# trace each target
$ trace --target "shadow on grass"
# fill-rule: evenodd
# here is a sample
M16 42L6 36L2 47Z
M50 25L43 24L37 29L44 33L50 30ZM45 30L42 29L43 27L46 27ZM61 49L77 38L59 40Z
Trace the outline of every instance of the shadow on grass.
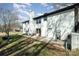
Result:
M22 38L24 36L20 35L10 35L10 39L8 41L5 36L0 36L0 48L4 47L4 46L13 42Z
M19 56L38 56L41 52L51 41L50 39L47 43L43 42L44 43L37 44L26 49L26 52L25 50L18 54L16 55ZM33 48L34 48L33 50L29 50Z
M39 49L37 48L41 45L38 45L36 49L33 51L32 55L35 56L39 55L42 50L52 41L52 39L50 40L46 43L40 48Z
M39 55L40 53L51 42L52 39L47 42L47 43L41 43L39 44L36 47L35 46L32 46L26 49L26 53L25 50L18 54L17 54L18 56L20 55L23 56L23 55L26 55L26 56L36 56ZM22 36L19 35L13 35L11 36L13 38L12 41L10 43L17 40L18 39L22 38ZM32 47L35 47L34 50L32 52L29 52L28 50L31 49ZM6 55L5 53L7 52L5 52L1 54L2 55L5 54ZM14 51L16 51L15 49L13 52L10 53L13 53ZM40 47L40 45L42 46ZM5 45L3 44L3 45ZM14 39L14 40L13 40ZM39 48L40 47L40 48ZM16 48L15 48L16 49ZM12 51L12 50L11 50ZM8 51L7 51L8 52Z

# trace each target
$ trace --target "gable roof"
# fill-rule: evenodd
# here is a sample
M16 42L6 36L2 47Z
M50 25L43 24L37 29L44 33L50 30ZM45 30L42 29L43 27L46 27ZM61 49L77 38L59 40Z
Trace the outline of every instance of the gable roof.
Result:
M48 13L46 13L40 16L33 18L34 20L37 19L50 15L62 12L68 10L75 8L75 6L79 6L79 3L75 3L77 4L74 4L70 6L68 6L64 8L58 10Z
M29 20L27 20L21 23L25 23L28 22L29 24Z

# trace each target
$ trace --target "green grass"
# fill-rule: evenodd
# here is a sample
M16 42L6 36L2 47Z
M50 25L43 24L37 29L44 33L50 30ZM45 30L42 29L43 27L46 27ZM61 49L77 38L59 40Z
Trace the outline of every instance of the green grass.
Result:
M3 41L1 35L0 37L0 43Z
M38 55L40 55L47 56L52 54L47 50L49 49L45 49Z
M14 34L16 35L11 35L9 36L13 39L11 40L14 41L23 37L24 36L20 35ZM0 42L4 41L3 40L2 37L4 36L0 36Z
M45 48L43 48L38 55L40 56L66 56L66 51L64 50L63 51L59 49L56 49L56 48L48 48L47 46ZM44 42L41 42L41 44L37 44L31 47L29 50L26 50L24 51L25 55L33 55L34 52L34 50L35 52L38 51L38 48L41 48L45 43ZM24 36L18 34L10 35L11 38L13 39L10 41L10 43L20 39L22 38L23 40ZM79 49L74 50L74 51L72 50L72 51L69 51L69 55L68 56L79 56ZM2 36L0 36L0 46L1 44L4 44L8 42L2 39ZM35 40L31 38L28 38L31 39L30 41L28 41L28 43L31 42L32 40ZM50 46L50 47L53 47L53 46ZM50 45L48 44L48 45ZM35 50L37 50L35 51ZM22 53L23 53L23 52Z
M40 51L40 53L38 55L40 56L56 56L57 55L57 56L60 56L61 55L62 56L62 55L66 55L66 52L64 51L63 52L59 50L56 49L49 49L49 48L47 48L47 46ZM27 50L24 52L25 53L25 55L33 55L33 53L35 53L36 51L38 51L39 48L41 48L42 46L44 46L45 43L44 42L41 42L41 44L37 44L35 45L28 50ZM11 42L17 41L16 40L19 40L20 38L25 38L22 35L18 35L16 34L16 35L11 35L12 38L12 41ZM35 40L30 38L28 38L31 39L30 41ZM0 37L1 41L2 41L1 37ZM29 53L27 54L27 53ZM34 51L35 51L35 52Z
M3 36L0 36L0 47L4 47L4 46L9 44L13 42L22 38L24 37L22 35L18 35L17 34L13 35L10 35L11 38L9 42L7 39L5 40L2 39Z
M10 35L11 39L12 37L12 42L20 39L24 36L20 35L16 35L18 34L14 35Z
M39 52L38 54L36 55L41 56L61 56L66 55L66 52L65 51L61 51L57 49L51 49L47 48L47 46L43 48L42 47L45 45L43 43L45 42L41 42L41 44L33 45L35 46L31 47L32 48L27 51L26 51L30 57L30 55L33 55L36 53ZM40 51L40 52L39 51L40 48L42 48ZM26 53L26 55L27 55L27 54Z

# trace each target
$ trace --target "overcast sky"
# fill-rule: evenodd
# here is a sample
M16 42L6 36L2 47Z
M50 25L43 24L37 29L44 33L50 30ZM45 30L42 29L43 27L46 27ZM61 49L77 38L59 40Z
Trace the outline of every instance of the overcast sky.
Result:
M18 9L19 15L18 13L18 17L22 20L20 21L24 21L28 19L28 14L30 10L34 11L36 16L42 15L42 14L54 11L56 9L58 9L64 7L68 5L72 5L70 4L57 4L53 3L55 4L51 3L18 3L20 4L14 3L2 3L1 5L0 3L0 8L3 8L12 10L15 9L13 10Z

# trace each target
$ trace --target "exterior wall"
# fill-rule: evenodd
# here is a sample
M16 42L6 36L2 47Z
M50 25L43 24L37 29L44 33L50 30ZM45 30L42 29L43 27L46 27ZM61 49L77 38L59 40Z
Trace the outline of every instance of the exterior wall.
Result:
M33 35L35 32L35 23L33 19L35 15L33 11L31 11L29 15L29 24L28 22L24 23L23 24L23 33L25 33L29 35Z
M36 29L40 29L39 28L41 29L41 23L38 23L37 25L37 20L34 20L35 28L34 26L35 29L34 28L34 33L37 34L36 31ZM41 19L40 18L40 20L41 20Z
M78 10L78 21L77 22L79 23L79 7ZM79 32L79 28L78 26L77 29L78 34ZM77 25L79 26L79 24Z
M71 36L71 49L74 49L79 48L79 28L77 26L77 33L72 33ZM75 18L75 22L79 23L79 7L78 10L75 10L76 13L75 14L78 12L78 14L74 16L77 18ZM76 24L75 23L75 25L76 25Z
M25 22L27 23L23 23L23 33L25 34L29 34L29 23Z
M47 21L44 21L44 18L40 18L41 22L41 23L36 24L37 19L36 21L35 19L35 29L40 28L41 30L41 35L42 37L46 37L47 35Z
M26 30L28 30L28 29L26 29L24 28L29 28L29 32L30 35L31 33L31 35L35 33L36 33L36 28L40 28L41 30L41 36L50 38L51 39L56 40L56 36L58 32L61 32L57 35L60 35L62 37L59 39L64 40L65 40L68 34L69 35L71 33L74 27L74 10L69 10L56 14L47 16L47 20L44 20L44 18L40 18L41 22L40 24L36 24L37 19L36 21L33 20L34 14L35 13L31 13L29 22L29 26L28 23L27 25L23 24L23 29L24 27L23 31L25 34ZM28 25L29 27L26 26Z
M41 36L46 37L51 39L56 40L56 35L60 35L62 37L59 39L64 40L65 40L67 36L71 33L74 27L74 10L72 9L70 10L68 10L54 15L51 15L47 16L47 21L44 21L44 17L39 19L41 20L41 23L39 24L35 24L35 28L41 28ZM58 34L56 33L61 32ZM36 21L37 21L37 20L36 19Z
M55 27L56 24L55 24L58 18L55 18L58 16L54 15L56 16L52 15L50 16L48 16L47 21L48 23L47 24L48 32L47 30L48 34L47 37L50 38L56 39L55 38L55 33L56 35L55 30L56 30Z
M74 21L76 16L75 15L77 14L74 13L74 9L70 9L72 10L69 10L59 13L52 15L47 16L47 20L45 22L44 18L40 18L41 22L40 24L36 24L36 21L38 20L33 21L35 20L33 20L34 14L33 12L30 16L30 20L29 24L25 23L23 23L23 33L26 33L28 30L29 28L29 33L31 34L36 33L36 29L39 28L41 29L41 36L46 37L51 39L56 40L56 35L60 35L62 37L59 39L64 40L65 40L70 33L71 35L71 40L69 39L67 39L67 44L70 44L71 45L71 49L79 48L79 34L77 33L72 33L73 29L74 29L75 21ZM79 17L78 17L78 21L76 22L79 22ZM79 11L79 9L78 7L78 11ZM79 12L78 13L78 14L79 15L79 13Z
M29 34L29 23L26 23L26 34L30 35Z
M41 20L41 23L38 23L37 25L36 21L38 20L35 20L35 28L41 28L42 25L42 19L38 19Z
M30 20L29 24L30 22L29 27L29 34L32 35L33 35L35 31L34 32L35 28L34 25Z
M29 34L32 35L33 35L35 31L35 27L34 20L33 19L35 15L33 11L31 11L29 15Z
M46 19L45 21L43 17L41 20L41 36L46 37L48 33L47 32L47 22Z
M71 11L67 12L61 15L65 17L62 17L62 22L61 23L63 24L60 24L60 28L62 32L61 33L61 39L63 40L73 31L74 25L74 11ZM64 20L63 21L63 19L64 19Z
M79 21L79 7L78 9L78 23Z
M48 16L47 20L48 24L47 22L48 26L47 25L48 30L48 35L46 36L50 37L54 39L56 39L56 36L59 30L60 32L59 36L60 35L61 36L61 40L65 40L65 38L66 38L68 34L70 34L74 27L74 10L70 10L57 14Z
M26 31L26 25L27 24L23 23L23 32L25 35Z

